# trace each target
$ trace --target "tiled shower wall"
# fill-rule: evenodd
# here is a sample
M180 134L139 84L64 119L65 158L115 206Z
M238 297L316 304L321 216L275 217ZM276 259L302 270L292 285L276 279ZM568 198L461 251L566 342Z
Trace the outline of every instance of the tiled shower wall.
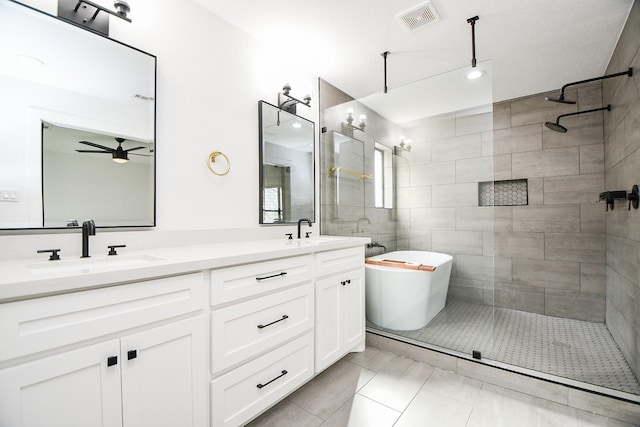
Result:
M568 118L561 123L570 129L566 134L555 133L544 126L544 121L554 121L557 115L602 106L601 85L592 85L566 93L578 101L576 105L555 104L544 100L545 96L557 96L557 93L541 94L495 104L492 113L466 115L458 113L411 124L409 131L414 141L414 150L398 163L398 248L444 252L454 255L454 263L448 297L549 315L595 321L605 321L605 241L604 204L596 204L598 194L604 190L603 114L599 113ZM529 206L478 207L478 181L528 179Z
M603 102L612 104L612 111L604 116L606 190L630 190L634 184L640 185L640 2L635 2L608 67L607 74L625 71L630 67L634 68L634 77L618 77L603 82ZM636 374L640 375L640 261L640 210L628 210L625 201L619 201L614 210L606 213L606 323L628 362Z
M363 176L372 176L374 148L375 141L392 149L394 141L400 141L402 129L320 78L319 84L321 121L323 127L320 138L321 230L323 234L370 237L372 241L384 246L367 249L365 256L371 256L396 250L396 226L394 209L374 209L374 191L373 180ZM346 124L346 108L353 108L355 119L353 124L357 124L358 116L363 113L368 117L365 132L355 130ZM339 174L331 173L330 168L341 167L353 172L362 173L362 177L347 173Z

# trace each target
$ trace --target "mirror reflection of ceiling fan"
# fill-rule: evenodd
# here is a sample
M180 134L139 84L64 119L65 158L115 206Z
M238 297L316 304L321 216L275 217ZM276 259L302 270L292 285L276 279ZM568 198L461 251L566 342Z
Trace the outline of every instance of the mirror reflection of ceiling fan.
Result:
M87 141L79 141L79 143L95 147L101 150L74 150L81 153L87 153L112 154L112 160L118 163L125 163L129 161L128 155L132 151L139 150L147 147L140 146L124 150L122 147L122 143L126 140L124 138L120 138L116 137L115 139L118 143L118 147L115 149L91 142ZM135 153L131 153L132 155L147 156L149 155Z

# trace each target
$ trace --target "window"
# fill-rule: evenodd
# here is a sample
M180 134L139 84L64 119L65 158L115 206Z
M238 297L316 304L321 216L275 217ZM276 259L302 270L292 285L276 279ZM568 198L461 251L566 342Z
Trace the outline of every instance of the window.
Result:
M392 153L391 149L381 144L376 142L374 152L374 207L379 208L385 208L389 209L393 208L393 168Z

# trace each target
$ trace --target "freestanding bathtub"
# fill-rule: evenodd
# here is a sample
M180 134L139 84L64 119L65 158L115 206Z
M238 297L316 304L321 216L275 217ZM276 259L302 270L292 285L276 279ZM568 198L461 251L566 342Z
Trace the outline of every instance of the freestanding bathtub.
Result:
M392 260L432 266L436 267L434 271L425 271L369 264L365 264L366 316L369 321L384 328L398 330L413 330L422 328L444 308L448 289L453 257L442 253L419 251L396 251L369 258L374 261Z

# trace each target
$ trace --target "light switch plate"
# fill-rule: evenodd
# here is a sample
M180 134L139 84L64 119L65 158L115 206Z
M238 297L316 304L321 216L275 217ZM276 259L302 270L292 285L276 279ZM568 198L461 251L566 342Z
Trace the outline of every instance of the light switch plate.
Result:
M0 202L18 202L19 200L19 193L17 188L0 188Z

